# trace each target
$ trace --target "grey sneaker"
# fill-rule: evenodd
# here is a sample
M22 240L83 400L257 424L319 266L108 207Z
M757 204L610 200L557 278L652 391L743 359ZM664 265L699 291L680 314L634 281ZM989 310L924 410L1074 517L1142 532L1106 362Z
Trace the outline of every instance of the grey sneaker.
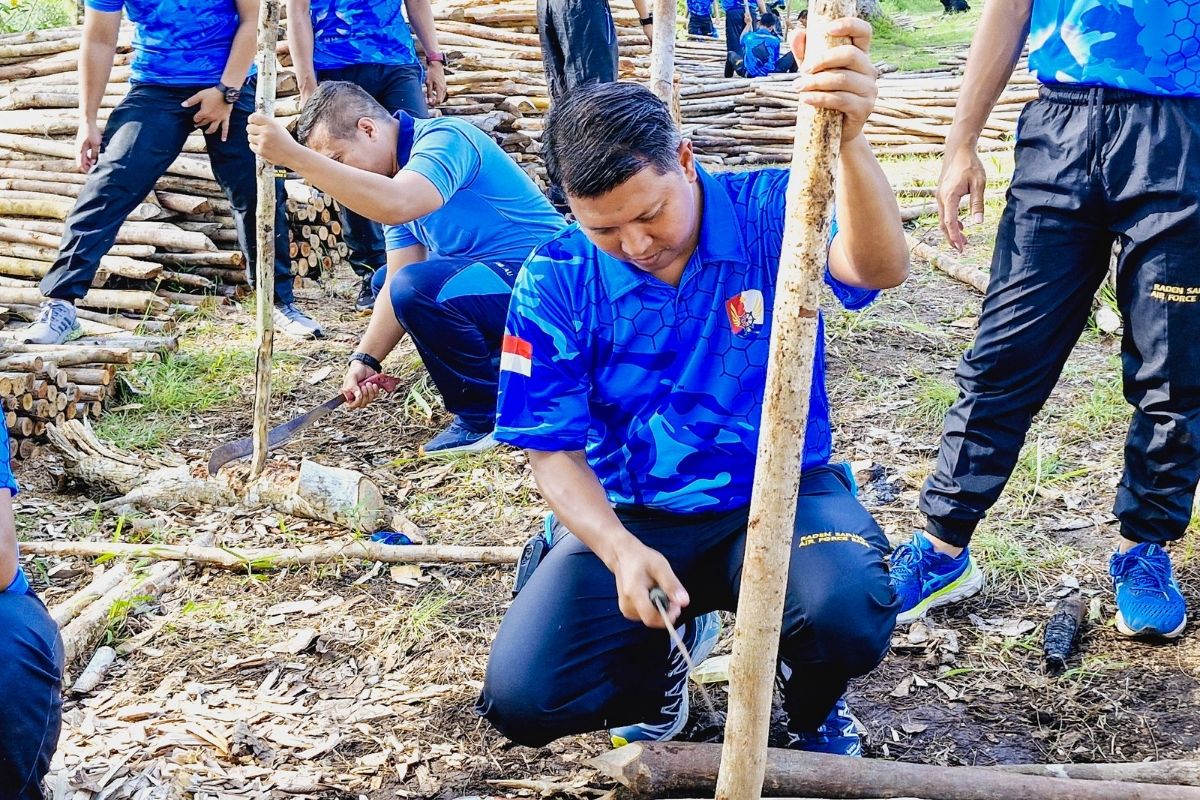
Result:
M22 335L21 341L27 344L39 344L48 345L64 343L78 333L76 310L72 303L57 299L48 299L41 304L40 311L34 322L26 328Z
M288 304L276 304L273 309L272 316L274 327L281 332L295 338L303 339L322 338L323 332L318 323L310 317L294 303Z

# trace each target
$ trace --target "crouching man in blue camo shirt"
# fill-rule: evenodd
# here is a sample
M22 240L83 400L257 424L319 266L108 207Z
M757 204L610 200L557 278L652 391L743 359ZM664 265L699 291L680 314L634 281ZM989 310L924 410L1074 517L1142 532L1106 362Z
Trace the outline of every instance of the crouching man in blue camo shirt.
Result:
M579 222L533 251L515 285L503 350L496 438L526 449L540 489L569 534L554 545L515 599L496 636L478 710L508 738L535 746L568 735L607 727L615 743L670 739L683 728L688 712L685 663L675 655L648 592L659 586L671 597L670 616L699 664L720 635L715 611L736 609L764 391L774 295L784 227L786 170L706 174L661 102L639 85L623 83L580 87L551 109L543 141L548 172L562 185ZM847 472L829 463L832 446L822 344L818 344L780 652L792 747L860 756L860 733L842 698L849 680L875 668L888 648L898 605L884 565L889 543L869 513L857 501ZM866 53L872 30L866 22L845 18L831 29L854 43L834 49L802 81L804 101L846 113L837 185L838 230L830 248L826 282L843 305L857 310L906 278L908 260L897 204L861 132L876 97L875 72Z
M42 782L57 744L61 721L61 679L63 667L63 649L57 626L38 597L34 594L18 562L18 550L11 501L18 488L10 469L10 450L8 432L0 424L0 685L5 693L4 707L0 712L0 798L7 800L39 800L43 797Z
M255 113L248 124L251 147L268 161L289 167L355 213L387 225L388 265L377 272L372 286L378 294L368 327L342 382L353 409L362 407L378 396L378 387L366 383L407 332L454 421L421 449L425 455L450 456L492 448L501 341L512 287L523 261L536 246L559 231L566 224L531 180L488 135L466 121L452 117L418 120L403 110L391 115L361 87L345 81L322 82L302 111L294 140L278 121Z

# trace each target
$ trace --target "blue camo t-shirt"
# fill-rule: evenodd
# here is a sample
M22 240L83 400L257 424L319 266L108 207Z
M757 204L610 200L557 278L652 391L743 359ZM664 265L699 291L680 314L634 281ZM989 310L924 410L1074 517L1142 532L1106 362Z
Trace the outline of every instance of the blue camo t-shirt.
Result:
M755 30L744 34L741 39L743 55L743 66L748 77L762 77L770 74L774 71L779 58L781 41L778 37L768 31Z
M314 67L319 70L332 69L361 64L381 64L396 65L417 64L414 42L403 12L403 0L311 0L311 12L314 36Z
M782 239L787 171L768 170L710 175L699 169L704 205L698 244L676 289L594 247L576 224L539 247L525 264L514 289L502 351L496 438L518 447L549 451L583 450L613 504L642 506L683 513L740 508L750 501L764 391L771 318ZM819 332L803 464L808 468L828 462L833 444L825 384L823 326ZM844 306L855 310L869 305L878 292L846 286L827 273L825 279Z
M690 15L709 16L712 12L712 0L687 0L687 10Z
M536 246L563 228L565 221L526 174L487 134L468 122L451 117L417 119L400 110L395 116L400 124L397 161L401 168L422 175L434 185L445 203L441 208L412 222L386 228L387 249L392 250L420 243L434 256L490 261L503 260L523 262Z
M18 485L11 470L11 454L9 434L5 426L0 424L0 491L6 490L10 496L15 496L18 492ZM0 591L20 593L25 593L29 591L29 585L22 569L18 566L15 576L0 576Z
M135 28L133 43L134 57L131 68L131 77L134 82L153 84L212 86L219 83L230 53L239 18L234 0L86 0L87 7L102 12L119 12L123 9Z
M1200 96L1200 0L1033 0L1029 40L1031 71L1044 83L1069 83L1117 88L1157 95L1176 96Z

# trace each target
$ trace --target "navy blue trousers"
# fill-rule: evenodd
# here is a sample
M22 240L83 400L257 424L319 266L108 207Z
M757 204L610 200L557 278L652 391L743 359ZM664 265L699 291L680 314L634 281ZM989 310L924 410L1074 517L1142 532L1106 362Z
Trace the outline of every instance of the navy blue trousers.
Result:
M458 417L461 423L478 432L491 431L494 426L501 346L512 288L521 265L516 262L477 262L469 259L434 258L400 268L388 284L391 303L397 319L410 336L447 410ZM377 296L382 290L387 277L385 268L378 270L371 282Z
M189 134L197 127L192 119L197 108L184 108L180 104L203 87L135 83L105 124L100 156L66 221L58 257L39 286L46 297L74 301L84 296L97 272L101 257L107 254L128 214L145 198L181 151ZM245 83L241 97L232 110L227 141L221 142L219 132L204 137L213 172L231 205L240 248L247 256L248 274L253 285L256 248L254 225L256 201L255 157L249 146L246 131L247 118L254 110L255 80ZM274 260L275 292L278 303L294 302L283 180L276 181L275 256Z
M1159 97L1102 88L1045 85L1020 117L1013 178L999 227L976 339L956 370L960 396L947 415L936 466L919 499L930 533L949 544L965 547L978 523L1000 495L1015 466L1031 422L1049 396L1073 347L1087 324L1096 290L1107 275L1113 243L1118 243L1117 300L1124 323L1121 354L1125 398L1134 408L1125 446L1125 467L1113 507L1123 536L1135 541L1161 543L1183 537L1189 523L1200 470L1200 230L1200 98Z
M41 785L56 747L60 730L62 702L60 688L64 657L58 629L38 597L32 593L0 592L0 685L5 693L0 715L0 798L7 800L42 800Z
M364 89L392 115L402 109L416 118L424 118L428 116L422 71L419 65L360 64L334 69L318 70L318 81L348 81ZM382 225L355 213L339 204L339 216L342 226L342 236L350 251L350 266L359 277L368 278L386 263L386 247Z
M671 646L667 633L624 619L619 610L614 576L600 560L572 534L553 546L507 611L494 642L477 711L507 737L520 744L538 746L564 736L635 723L650 717L661 707ZM780 660L791 669L784 688L784 707L794 730L813 730L825 719L851 678L870 672L887 653L898 605L884 565L889 544L874 519L855 499L845 472L830 465L807 471L801 481L780 648ZM686 515L634 508L617 510L622 522L642 543L664 554L691 596L682 620L715 610L735 611L740 586L748 510Z

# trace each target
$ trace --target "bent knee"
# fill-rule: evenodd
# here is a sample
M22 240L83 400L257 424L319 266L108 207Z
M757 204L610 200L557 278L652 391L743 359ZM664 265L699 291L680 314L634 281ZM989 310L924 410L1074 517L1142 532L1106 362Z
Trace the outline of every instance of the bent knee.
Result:
M807 621L817 642L830 661L835 663L848 675L860 675L868 673L880 663L888 652L898 610L898 604L894 590L884 574L882 580L862 581L841 585L808 610Z

